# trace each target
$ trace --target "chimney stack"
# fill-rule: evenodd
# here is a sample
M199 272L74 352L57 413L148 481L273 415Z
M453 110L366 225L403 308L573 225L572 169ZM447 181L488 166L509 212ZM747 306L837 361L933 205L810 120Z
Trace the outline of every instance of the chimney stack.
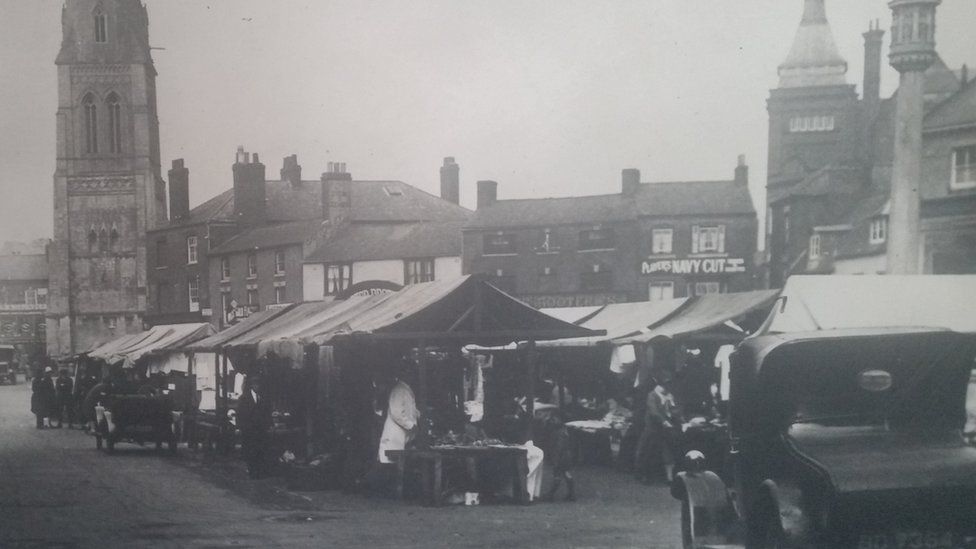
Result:
M442 199L455 204L459 204L460 200L459 191L460 193L459 180L459 166L455 161L454 157L444 157L443 165L440 169L440 195Z
M326 172L321 175L323 219L328 220L333 230L346 222L351 215L352 201L352 175L346 171L346 162L328 162Z
M622 194L626 196L633 196L637 191L640 184L640 171L637 169L622 169Z
M255 153L252 160L251 155L244 151L244 147L238 147L235 164L233 166L234 192L234 210L235 218L240 225L245 228L251 228L263 224L266 220L266 175L265 166L260 163L259 155Z
M477 181L477 209L481 209L493 205L497 200L497 181L488 180Z
M169 189L170 213L170 220L181 220L187 218L189 213L189 198L188 194L189 176L189 171L185 166L184 158L172 160L172 168L168 171Z
M864 100L874 103L880 100L880 85L882 62L883 39L885 31L880 29L880 21L876 20L869 23L869 30L863 34L864 40L864 69L863 96Z
M282 167L280 171L280 180L289 182L293 187L297 187L301 186L302 181L301 177L302 173L302 167L298 164L297 155L293 154L284 158Z
M744 154L739 154L737 160L737 165L734 174L734 180L736 184L747 186L749 179L749 169L746 162L746 158Z

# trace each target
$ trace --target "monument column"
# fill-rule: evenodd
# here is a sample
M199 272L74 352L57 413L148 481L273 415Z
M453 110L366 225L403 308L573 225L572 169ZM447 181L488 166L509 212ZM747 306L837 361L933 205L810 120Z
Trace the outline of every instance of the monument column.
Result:
M900 84L897 92L894 152L887 247L887 274L916 274L920 272L920 201L922 146L922 124L924 112L924 71L935 61L935 11L941 0L892 0L889 5L893 15L890 63L900 74Z

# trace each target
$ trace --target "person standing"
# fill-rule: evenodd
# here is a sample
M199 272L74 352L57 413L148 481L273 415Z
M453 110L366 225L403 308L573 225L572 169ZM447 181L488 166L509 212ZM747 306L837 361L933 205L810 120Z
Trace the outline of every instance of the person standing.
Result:
M272 463L270 458L272 442L271 430L273 425L272 408L268 398L261 392L262 383L259 376L248 376L245 387L238 403L237 414L240 427L242 453L251 479L260 479L270 476Z
M74 418L74 397L73 392L74 386L74 382L66 369L61 369L55 383L56 395L56 405L53 417L57 419L58 423L57 428L61 428L64 421L67 420L69 428L73 428Z
M51 376L53 370L51 367L47 367L40 376L35 377L32 382L31 411L35 416L36 420L36 429L45 429L44 418L49 418L49 423L56 407L56 397L55 386Z
M386 454L386 450L403 450L416 434L420 413L417 408L414 394L411 388L402 381L398 381L390 393L387 412L380 440L378 452L378 461L383 464L389 464L393 462Z
M642 482L648 482L652 468L663 465L668 483L673 479L674 459L673 454L675 431L680 425L680 416L671 389L672 377L667 374L659 374L656 387L648 393L642 433L636 450L635 467L638 480Z

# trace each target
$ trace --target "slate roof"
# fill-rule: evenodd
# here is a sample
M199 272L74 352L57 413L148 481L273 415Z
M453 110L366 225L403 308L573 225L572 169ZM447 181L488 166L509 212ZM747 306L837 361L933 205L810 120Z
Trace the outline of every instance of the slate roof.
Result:
M870 243L870 224L874 218L887 213L887 208L890 192L888 188L879 188L859 202L847 216L847 222L852 228L838 239L835 257L839 259L857 257L880 254L886 251L885 243L875 244Z
M945 128L976 125L976 80L968 82L962 90L944 101L928 112L924 120L924 130L929 131Z
M0 255L0 280L16 281L39 280L47 280L49 276L48 264L46 255L21 255Z
M838 166L830 165L813 172L806 177L799 183L794 186L784 190L769 199L770 203L774 203L789 197L796 197L800 196L811 197L823 196L835 194L852 194L862 187L865 175L862 169L850 166Z
M352 206L351 221L396 222L438 220L464 220L471 214L468 210L400 181L352 181ZM301 186L294 186L289 181L266 181L266 207L269 222L282 222L322 218L321 193L321 181L303 181ZM213 221L233 221L234 205L233 189L229 189L192 209L188 218L171 222L169 227Z
M633 197L620 194L554 198L500 200L488 207L479 208L475 213L465 229L526 226L551 226L571 224L621 221L643 216L724 215L756 214L747 186L733 181L688 181L684 182L642 183Z
M305 258L305 263L348 262L394 259L460 256L462 250L461 221L447 221L403 224L352 224L344 228Z
M299 244L312 237L321 229L322 220L314 220L301 220L281 223L258 227L234 236L208 253L211 255L218 255Z

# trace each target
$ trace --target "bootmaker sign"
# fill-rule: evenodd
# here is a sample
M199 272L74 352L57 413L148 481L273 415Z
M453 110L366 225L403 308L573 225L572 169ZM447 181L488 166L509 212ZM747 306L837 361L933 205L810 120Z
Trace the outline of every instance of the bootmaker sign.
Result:
M645 275L662 274L685 274L689 275L708 274L742 273L746 272L745 260L741 258L694 258L690 259L645 260L642 264L640 273Z

